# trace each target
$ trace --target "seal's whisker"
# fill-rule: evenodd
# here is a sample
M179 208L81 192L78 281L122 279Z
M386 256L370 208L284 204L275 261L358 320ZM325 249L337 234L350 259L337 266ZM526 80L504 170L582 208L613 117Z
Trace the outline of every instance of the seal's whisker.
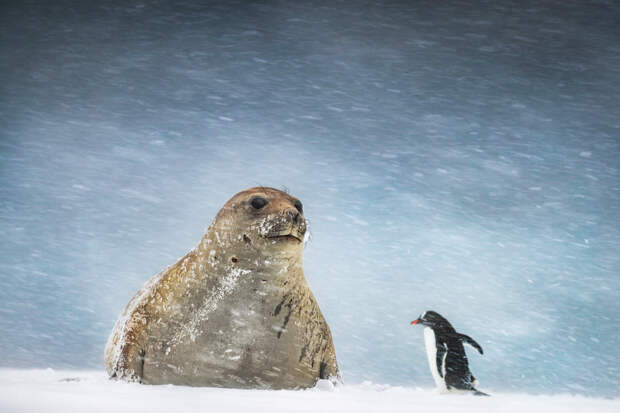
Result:
M306 230L304 234L303 245L305 249L309 243L310 244L312 237L311 224L310 220L306 217Z

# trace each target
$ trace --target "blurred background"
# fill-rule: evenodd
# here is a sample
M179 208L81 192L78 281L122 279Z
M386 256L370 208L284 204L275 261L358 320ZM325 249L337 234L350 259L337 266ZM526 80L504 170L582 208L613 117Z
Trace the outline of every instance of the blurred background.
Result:
M146 279L194 248L222 204L239 190L258 185L286 188L303 201L313 238L304 251L305 274L332 329L343 379L350 384L365 381L420 387L434 386L426 361L422 328L408 326L422 311L433 309L448 318L459 331L475 338L486 351L483 357L469 350L471 368L483 390L620 396L620 255L620 10L615 1L214 1L60 1L56 2L3 1L0 11L0 253L0 367L103 369L103 347L118 314Z

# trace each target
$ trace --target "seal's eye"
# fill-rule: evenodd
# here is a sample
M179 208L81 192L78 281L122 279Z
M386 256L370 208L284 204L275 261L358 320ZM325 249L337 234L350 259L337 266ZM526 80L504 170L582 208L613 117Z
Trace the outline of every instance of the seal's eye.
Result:
M261 209L266 205L268 204L268 200L263 197L257 196L255 197L254 197L250 200L250 204L253 208L257 210Z
M302 203L298 200L294 202L295 209L296 208L300 214L303 214L303 207Z

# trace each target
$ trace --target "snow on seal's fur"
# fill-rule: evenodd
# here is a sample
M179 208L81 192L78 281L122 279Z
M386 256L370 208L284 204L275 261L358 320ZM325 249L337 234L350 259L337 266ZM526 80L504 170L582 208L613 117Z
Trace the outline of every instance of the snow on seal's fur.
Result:
M170 345L175 346L182 341L185 337L189 336L192 342L195 341L197 330L201 322L208 319L208 315L216 309L219 302L227 295L233 291L240 276L251 273L249 270L238 268L231 268L226 276L222 279L220 288L215 289L212 294L205 299L201 307L193 314L192 319L179 330L170 341Z

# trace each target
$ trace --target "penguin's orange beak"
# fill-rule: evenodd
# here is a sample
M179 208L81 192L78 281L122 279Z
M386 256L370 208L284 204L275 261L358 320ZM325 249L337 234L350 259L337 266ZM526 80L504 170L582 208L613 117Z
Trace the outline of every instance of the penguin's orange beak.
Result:
M413 321L409 324L413 325L418 324L420 320L418 319L417 319Z

